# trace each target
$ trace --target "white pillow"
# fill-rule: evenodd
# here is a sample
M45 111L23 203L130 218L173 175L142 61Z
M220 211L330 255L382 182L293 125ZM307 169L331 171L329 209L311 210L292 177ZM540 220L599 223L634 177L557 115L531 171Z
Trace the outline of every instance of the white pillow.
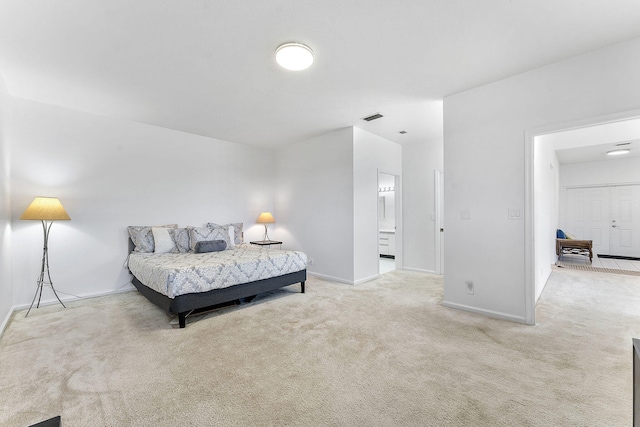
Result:
M233 224L228 226L229 232L229 248L234 248L235 246L235 232Z
M167 253L172 251L176 247L174 242L169 232L169 228L163 227L152 227L152 231L155 245L155 253Z

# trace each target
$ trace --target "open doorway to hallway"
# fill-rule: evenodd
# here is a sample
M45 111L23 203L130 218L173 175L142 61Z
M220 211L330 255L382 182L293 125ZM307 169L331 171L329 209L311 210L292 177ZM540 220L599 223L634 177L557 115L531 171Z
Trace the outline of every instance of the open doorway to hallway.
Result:
M606 116L578 120L570 123L564 123L525 132L525 175L526 179L525 204L525 316L527 324L535 324L535 307L556 262L556 229L567 231L567 189L574 188L598 187L616 184L632 185L640 184L640 168L637 162L640 157L629 156L624 160L611 160L606 152L618 149L622 146L634 148L628 153L638 153L634 146L640 142L640 109ZM584 239L595 240L585 234Z
M378 174L378 212L379 274L383 274L396 269L396 255L397 251L396 244L396 176L380 172Z
M627 243L625 238L635 233L626 233L626 227L619 227L619 223L627 224L616 214L634 212L633 205L640 203L637 197L632 201L615 192L613 199L624 202L611 204L611 191L606 187L615 187L617 192L622 188L632 188L640 183L640 157L636 157L640 143L640 110L622 114L555 126L532 134L527 140L530 144L528 151L531 168L532 232L530 236L531 264L527 269L531 274L531 285L527 294L527 316L533 316L535 305L543 290L552 268L557 263L556 246L556 230L560 229L573 235L579 240L592 240L595 249L594 254L617 251ZM606 154L621 147L629 148L626 155L621 157L610 156ZM595 261L603 265L608 264L598 257ZM621 203L629 209L619 210ZM527 321L533 324L534 318Z

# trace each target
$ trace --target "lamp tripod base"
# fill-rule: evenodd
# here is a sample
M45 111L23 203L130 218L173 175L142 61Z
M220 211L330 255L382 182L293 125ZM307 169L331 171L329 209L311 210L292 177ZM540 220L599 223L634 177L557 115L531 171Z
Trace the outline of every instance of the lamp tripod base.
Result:
M268 231L267 224L264 224L265 230L262 241L265 242L270 241L270 239L268 235Z
M37 289L31 304L25 316L27 317L34 305L37 296L38 302L37 300L36 308L39 308L40 303L42 294L42 291L45 284L50 285L52 291L59 302L65 309L66 307L59 297L52 283L50 282L40 282L39 280Z
M49 285L60 304L65 308L66 307L59 297L54 287L49 273L48 250L48 238L50 229L53 222L52 220L49 224L43 219L42 222L44 233L44 244L42 261L41 272L37 284L37 288L31 304L25 316L26 318L31 310L37 298L36 308L39 308L43 288L45 284ZM48 281L45 281L45 274L48 279Z

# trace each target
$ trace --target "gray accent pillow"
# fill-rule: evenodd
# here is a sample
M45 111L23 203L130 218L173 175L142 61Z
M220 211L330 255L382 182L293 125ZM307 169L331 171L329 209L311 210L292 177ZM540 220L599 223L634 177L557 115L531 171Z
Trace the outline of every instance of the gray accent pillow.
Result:
M196 244L201 241L224 240L229 246L229 232L228 227L223 227L214 229L206 227L187 227L189 231L190 242L190 246L193 251L195 251Z
M204 253L222 251L226 249L227 245L226 241L222 240L213 240L211 241L200 241L196 243L195 248L195 253Z

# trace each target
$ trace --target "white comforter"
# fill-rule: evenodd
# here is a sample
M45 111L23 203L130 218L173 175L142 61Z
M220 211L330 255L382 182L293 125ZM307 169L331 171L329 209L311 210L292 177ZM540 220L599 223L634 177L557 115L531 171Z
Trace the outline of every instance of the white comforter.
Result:
M211 290L278 276L305 269L307 265L307 257L305 253L297 251L289 251L254 247L243 243L230 250L200 254L192 253L173 254L169 253L131 253L128 262L129 268L133 275L145 285L171 298L182 294L203 292Z

